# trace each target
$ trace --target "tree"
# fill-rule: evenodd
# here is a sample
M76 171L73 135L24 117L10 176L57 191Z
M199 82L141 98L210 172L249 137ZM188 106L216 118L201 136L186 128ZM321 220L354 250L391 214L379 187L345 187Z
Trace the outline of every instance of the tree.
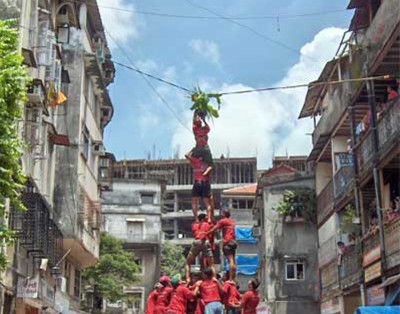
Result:
M161 254L161 272L171 275L177 273L183 273L184 268L185 264L185 258L183 250L181 246L173 244L166 240L162 245Z
M105 299L110 302L114 303L118 301L127 301L129 300L128 296L124 293L124 288L133 285L138 281L137 274L141 272L141 267L134 262L134 253L123 250L122 242L114 237L104 232L101 233L100 248L100 258L98 263L93 267L87 269L82 273L83 286L92 288L94 300ZM100 306L93 306L94 313Z
M22 110L23 104L26 98L26 85L29 79L22 63L23 59L19 51L18 44L18 31L14 26L12 21L0 21L0 122L0 222L0 240L2 244L11 244L13 232L3 223L5 215L7 215L5 205L6 199L9 199L11 206L18 210L23 210L24 206L20 198L20 193L25 181L21 166L21 150L22 144L18 135L18 123L22 117ZM5 270L7 263L5 253L0 253L0 269Z

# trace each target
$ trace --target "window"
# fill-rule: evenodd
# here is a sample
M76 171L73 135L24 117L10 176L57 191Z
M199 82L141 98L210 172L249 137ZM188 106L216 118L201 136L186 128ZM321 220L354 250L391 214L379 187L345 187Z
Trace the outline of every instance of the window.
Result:
M304 261L297 259L295 260L286 260L285 263L285 279L289 281L300 280L304 280L305 276L305 272Z
M75 269L74 287L74 296L77 298L81 297L80 296L80 292L81 276L81 272L79 270Z
M144 273L144 267L143 258L140 256L136 256L134 257L134 261L139 267L140 265L140 271L137 273L143 275Z
M83 137L83 148L82 153L86 161L88 161L89 155L90 142L90 138L89 131L86 126L84 126Z
M128 310L131 310L131 313L140 313L142 310L142 293L140 292L133 292L135 293L130 293L128 294L129 300L127 303L127 306Z
M141 193L141 203L144 204L153 204L154 202L154 193Z

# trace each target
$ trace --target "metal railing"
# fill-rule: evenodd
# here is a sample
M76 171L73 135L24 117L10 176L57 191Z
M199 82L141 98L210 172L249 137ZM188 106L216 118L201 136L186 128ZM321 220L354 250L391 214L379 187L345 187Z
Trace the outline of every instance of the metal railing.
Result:
M340 272L341 288L344 289L360 282L362 274L361 261L361 249L360 245L355 245L357 246L349 247L348 245L347 249L348 251L342 256L341 263L339 268Z
M343 166L338 170L334 176L334 196L335 200L337 200L343 197L348 193L350 184L354 179L355 175L354 168L353 166Z
M388 224L385 228L385 252L387 259L389 269L390 268L398 265L399 261L398 257L400 254L400 219L396 219Z

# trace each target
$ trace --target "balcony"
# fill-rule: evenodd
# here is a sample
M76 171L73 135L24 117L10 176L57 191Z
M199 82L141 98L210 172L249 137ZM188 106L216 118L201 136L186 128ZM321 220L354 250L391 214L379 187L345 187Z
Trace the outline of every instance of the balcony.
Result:
M317 197L317 207L318 225L321 224L333 209L333 181L331 180L320 193Z
M377 123L378 141L378 153L381 159L385 155L390 152L392 148L399 144L400 134L400 98L398 98L391 104L387 104L388 107L387 111L382 114ZM371 169L373 165L373 159L375 151L374 146L372 129L370 128L356 146L356 151L358 159L358 164L361 175L367 174Z
M325 267L320 270L321 276L322 297L326 297L330 295L336 291L339 287L339 275L337 261L333 261Z
M318 254L319 263L320 267L323 267L328 264L332 261L337 258L336 237L337 236L332 236L332 237L322 244L319 249Z
M399 218L389 223L385 228L385 249L387 261L387 266L389 269L396 266L400 264L400 247L399 242L400 244L400 219Z
M340 268L340 275L341 289L345 289L359 283L362 278L361 257L361 248L359 245L352 248L346 253L342 257Z
M364 246L363 251L364 249L363 256L363 267L365 267L380 259L381 255L380 256L380 251L379 234L374 234L376 235L369 236L363 240L364 242Z
M344 197L349 191L350 184L351 184L353 180L355 175L354 168L353 166L343 166L335 173L334 178L334 195L335 201L338 201Z

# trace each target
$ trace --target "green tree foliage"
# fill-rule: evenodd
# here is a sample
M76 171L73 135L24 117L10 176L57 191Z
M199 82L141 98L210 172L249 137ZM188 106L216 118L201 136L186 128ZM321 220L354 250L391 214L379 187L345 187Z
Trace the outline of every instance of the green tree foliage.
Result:
M161 271L169 275L172 275L176 273L182 273L184 269L185 263L185 258L183 250L181 246L173 244L166 240L162 245L161 254Z
M317 219L316 210L316 201L315 192L313 189L305 188L300 188L292 190L286 190L283 194L283 198L276 207L272 208L284 216L296 217L296 211L300 213L304 220L312 223L316 223Z
M100 258L98 263L93 267L87 269L82 273L83 283L84 287L90 287L94 290L94 299L103 298L113 303L119 301L128 301L128 297L124 293L124 288L133 285L138 281L137 274L141 272L140 266L135 263L133 253L124 250L121 241L104 232L101 233L100 252Z
M18 33L17 29L13 27L13 21L0 21L0 122L0 217L5 217L5 200L9 199L12 207L22 210L24 209L20 196L20 191L24 184L25 180L20 163L21 159L21 142L18 135L18 121L21 120L23 103L26 97L26 85L29 79L22 64L22 57L20 54L18 46ZM0 239L2 243L9 244L12 240L12 233L5 224L0 224ZM0 269L6 268L6 257L0 252Z

